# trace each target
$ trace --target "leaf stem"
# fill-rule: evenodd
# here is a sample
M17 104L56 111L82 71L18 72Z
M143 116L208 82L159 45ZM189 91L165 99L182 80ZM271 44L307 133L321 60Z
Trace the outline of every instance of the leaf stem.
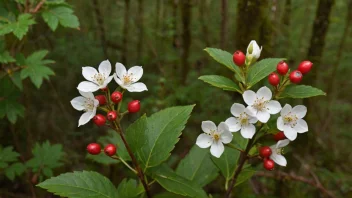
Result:
M227 146L231 148L235 149L241 152L243 152L245 151L241 149L236 147L234 144L230 143L225 145L226 146Z
M133 168L124 160L121 158L117 156L109 156L112 158L120 161L128 168L133 172L136 174L138 174L138 172Z

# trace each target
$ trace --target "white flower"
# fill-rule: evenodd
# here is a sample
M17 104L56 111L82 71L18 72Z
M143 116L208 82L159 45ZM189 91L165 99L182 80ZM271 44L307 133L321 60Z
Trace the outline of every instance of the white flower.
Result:
M252 40L249 44L247 48L247 50L246 57L250 57L255 59L256 61L259 58L262 50L262 46L260 49L256 41L254 40Z
M71 104L73 107L74 108L79 111L85 111L85 113L83 113L79 120L79 126L83 125L89 122L96 114L96 110L98 105L99 105L99 101L95 99L93 93L89 92L83 92L79 91L79 93L83 96L79 96L71 100Z
M79 90L83 92L94 92L98 90L106 87L111 80L112 80L113 76L109 76L111 72L111 65L109 61L105 60L100 63L99 68L98 67L99 73L95 68L91 67L82 67L82 73L84 77L84 78L89 81L84 81L79 84L77 88Z
M281 105L278 101L274 100L271 100L272 96L272 91L271 93L270 89L265 86L261 88L256 93L250 90L245 91L243 94L243 98L246 104L249 105L247 108L260 122L265 123L270 119L270 114L277 114L282 109Z
M233 136L229 130L228 126L224 123L226 122L221 122L218 127L211 121L203 121L201 126L204 133L200 134L196 140L196 144L201 148L207 148L211 146L211 147L210 151L212 155L218 158L221 156L224 151L224 145L222 144L226 144L231 142Z
M236 132L240 130L241 130L241 135L245 138L249 138L251 139L255 133L256 127L252 124L254 124L258 121L256 117L253 117L253 114L247 109L246 109L244 105L236 103L234 103L231 108L231 113L236 117L231 117L226 120L225 122L228 126L230 131L232 132Z
M283 149L282 148L288 145L290 141L287 139L283 140L281 140L277 142L277 144L270 146L271 150L272 150L272 154L270 156L271 159L276 163L281 166L286 166L287 164L287 162L285 158L282 154Z
M141 66L137 66L131 67L127 72L124 65L120 63L116 63L116 73L114 76L115 81L123 88L128 90L130 92L140 92L148 90L145 84L140 82L136 82L141 78L143 74L143 70Z
M288 139L292 141L296 139L297 135L297 133L303 133L308 131L308 126L306 121L302 119L306 114L307 112L307 108L303 105L298 105L293 108L288 104L287 104L282 108L281 112L281 116L277 119L277 128L282 131L283 131L285 135Z

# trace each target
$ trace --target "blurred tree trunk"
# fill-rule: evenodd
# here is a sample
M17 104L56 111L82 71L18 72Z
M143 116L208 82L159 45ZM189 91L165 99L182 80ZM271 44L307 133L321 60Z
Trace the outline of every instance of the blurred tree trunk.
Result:
M156 14L155 18L156 16L155 20L156 24L155 22L155 30L158 31L159 27L160 12L160 0L156 0Z
M290 58L287 56L290 56L290 45L291 47L290 38L290 23L291 5L291 0L286 0L285 3L284 11L281 24L282 23L284 27L283 29L282 27L282 32L284 40L284 44L283 42L282 45L286 46L282 49L285 50L281 53L285 56L284 57Z
M227 30L228 12L227 10L228 0L222 0L221 3L221 20L220 37L220 48L223 49L224 49L226 44L227 38Z
M190 28L191 18L191 2L188 0L182 0L181 14L182 16L182 43L181 62L181 83L185 86L190 66L188 61L191 42L191 32Z
M130 0L125 0L124 18L123 34L122 51L122 62L123 64L127 64L128 46L129 28L129 21L130 15L129 17Z
M106 59L107 57L108 59L107 46L106 37L105 33L104 22L103 17L101 13L98 0L92 0L93 4L93 8L95 13L95 17L98 28L98 35L99 35L102 48L103 53Z
M139 59L139 61L142 57L143 47L144 27L144 17L143 0L138 0L138 9L137 16L138 34L137 52L137 59Z
M177 27L177 15L178 11L177 13L178 7L178 0L173 0L172 3L172 16L173 20L172 18L173 35L172 44L174 48L178 48L179 46L178 38Z
M201 0L200 3L199 10L200 16L200 20L202 31L202 33L203 39L207 47L211 46L210 45L209 34L209 32L207 24L206 16L208 11L208 7L207 2L206 0Z

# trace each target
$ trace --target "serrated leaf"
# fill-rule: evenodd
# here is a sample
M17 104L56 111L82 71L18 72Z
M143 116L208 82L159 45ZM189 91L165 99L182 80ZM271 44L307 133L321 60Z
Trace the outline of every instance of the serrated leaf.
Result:
M159 166L152 169L152 177L164 188L170 192L181 195L185 196L201 198L207 197L207 196L203 189L197 184L180 176L177 174L170 168L164 164L164 165Z
M242 92L236 83L235 83L231 80L225 77L216 75L207 75L197 78L205 82L210 84L211 85L222 89L228 91L235 91L241 93L243 93Z
M285 59L283 58L267 58L255 63L254 65L250 66L248 73L247 79L247 83L248 87L252 87L253 86L263 79L267 77L268 77L269 74L276 70L277 64L281 61Z
M8 166L9 163L16 162L18 161L18 156L19 158L20 154L14 151L12 146L11 146L3 148L1 146L0 149L0 164L1 162L0 168L4 168Z
M321 96L321 95L325 96L326 94L326 93L319 89L311 86L303 85L290 85L286 87L279 97L280 98L308 98L316 96Z
M19 163L15 163L11 165L5 169L5 173L6 177L10 179L12 181L14 180L16 176L19 176L23 174L26 169L25 165L21 163L17 162Z
M194 105L186 106L173 107L165 109L156 113L149 117L143 116L129 127L126 131L126 139L130 144L132 151L136 154L138 158L145 170L148 168L156 166L167 160L170 155L170 153L178 141L182 131L183 130L192 110Z
M9 33L12 32L17 38L21 40L26 33L28 32L29 26L35 24L35 22L31 14L27 14L20 14L18 17L16 22L10 22L1 26L0 29L0 35L4 35Z
M74 28L78 28L79 26L79 21L77 17L73 14L73 10L71 8L64 6L57 6L59 7L54 7L50 9L43 12L42 15L42 16L44 20L54 32L59 24L63 26L64 27Z
M21 72L19 71L17 71L15 72L10 75L10 77L12 81L21 91L23 90L23 86L21 76Z
M217 166L221 173L226 179L226 180L230 180L234 173L238 159L239 159L240 153L239 151L228 147L226 147L224 152L221 156L220 158L213 157L211 158L215 165Z
M252 177L255 173L256 171L253 169L249 167L248 168L244 168L238 176L238 178L237 178L235 186L236 186L246 181Z
M175 194L168 192L163 192L165 193L163 193L158 194L152 197L156 198L184 198L185 196Z
M15 60L10 54L8 51L4 51L0 53L0 63L4 63L6 64L11 62L15 62Z
M85 171L81 172L77 171L72 173L67 173L59 175L59 176L48 179L41 183L36 186L38 186L49 191L50 192L56 195L71 198L114 198L118 197L117 191L113 184L105 177L98 173L89 171Z
M18 98L20 94L19 90L16 88L9 78L10 77L5 77L0 80L0 118L3 118L5 115L11 123L15 123L18 117L23 117L25 108L24 107L24 106L17 102Z
M177 174L197 184L202 187L206 185L215 179L218 175L218 168L214 165L212 161L209 153L209 149L201 149L197 145L193 146L188 155L179 163L177 168L176 171Z
M144 192L144 189L142 184L140 184L138 185L136 180L132 179L129 179L129 180L125 178L119 185L117 191L118 197L129 198L133 198L137 197Z

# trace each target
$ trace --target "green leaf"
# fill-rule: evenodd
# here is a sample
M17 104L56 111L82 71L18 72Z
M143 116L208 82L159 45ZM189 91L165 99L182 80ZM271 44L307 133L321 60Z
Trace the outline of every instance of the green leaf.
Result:
M130 145L132 150L137 156L139 160L143 166L145 171L148 168L156 166L167 160L169 156L175 145L178 141L182 131L185 127L187 121L194 106L194 105L188 106L172 107L158 112L149 117L143 116L129 127L126 131L126 138Z
M98 173L89 171L85 171L81 172L76 170L75 172L62 174L56 177L52 177L37 185L42 188L47 190L52 193L59 196L71 198L114 198L118 197L117 195L117 191L113 184L105 177Z
M12 181L14 180L16 176L20 176L21 175L25 172L26 168L24 164L17 162L19 163L15 163L5 169L5 173L6 177L7 177Z
M54 32L59 24L63 26L64 27L74 28L78 28L79 26L79 21L77 17L73 14L73 10L71 8L64 6L58 6L60 7L55 7L45 11L42 14L42 16L44 20Z
M53 63L53 62L54 61L42 59L47 55L48 51L46 50L43 50L32 53L25 61L26 68L25 66L25 68L21 70L21 78L24 79L28 77L29 77L35 86L39 89L43 81L43 79L49 79L49 75L54 75L54 73L49 67L45 66L46 64Z
M211 158L214 163L219 169L222 174L226 179L226 180L230 180L234 173L238 159L239 159L240 153L239 151L228 147L226 147L224 152L221 156L220 158L213 157Z
M142 184L140 184L138 185L136 180L132 179L129 179L129 180L125 178L119 185L117 191L118 196L116 197L127 198L133 198L137 197L144 192L144 189Z
M154 198L183 198L186 196L183 196L175 194L169 192L166 192L158 194L154 196L152 197Z
M159 166L152 169L152 177L164 188L170 192L181 195L185 196L194 197L200 198L207 197L206 193L203 190L199 185L187 179L182 177L177 174L170 168L164 164L164 165Z
M256 63L252 66L251 65L248 72L247 83L248 87L251 87L258 83L261 80L267 77L268 77L269 74L276 70L277 64L281 61L285 59L283 58L266 58L268 59L264 59Z
M21 76L21 72L19 71L17 71L15 72L10 75L10 77L12 81L21 91L23 90L23 86Z
M35 22L31 14L22 14L18 16L18 18L16 22L10 22L1 26L0 29L0 35L4 35L9 33L12 32L17 38L21 40L26 33L28 32L29 26L35 24Z
M249 179L254 175L256 171L253 169L249 167L244 169L243 169L239 175L238 176L235 186L236 186L244 182Z
M282 98L307 98L317 96L321 96L321 95L325 96L327 94L321 90L317 88L305 85L290 85L286 87L279 97Z
M215 179L218 175L218 169L214 164L210 158L209 149L201 149L197 145L193 146L189 153L179 164L176 170L176 173L181 176L193 182L194 182L202 187L206 185Z
M18 116L23 117L25 108L23 108L25 107L16 101L18 100L20 93L18 89L17 89L11 81L9 77L5 77L0 80L0 118L2 118L7 115L8 120L12 123L16 123Z
M233 134L233 138L231 143L232 143L239 148L243 150L245 150L247 146L248 142L248 139L242 137L240 133L231 133Z
M243 93L242 92L236 83L235 83L231 80L225 77L216 75L206 75L198 78L199 79L209 84L227 91L235 91L241 93Z
M7 167L9 163L16 162L18 161L18 156L19 158L20 154L14 151L12 146L11 146L4 148L0 147L0 168L5 168Z
M4 51L0 53L0 63L4 63L6 64L11 62L15 62L15 60L10 54L8 51Z

